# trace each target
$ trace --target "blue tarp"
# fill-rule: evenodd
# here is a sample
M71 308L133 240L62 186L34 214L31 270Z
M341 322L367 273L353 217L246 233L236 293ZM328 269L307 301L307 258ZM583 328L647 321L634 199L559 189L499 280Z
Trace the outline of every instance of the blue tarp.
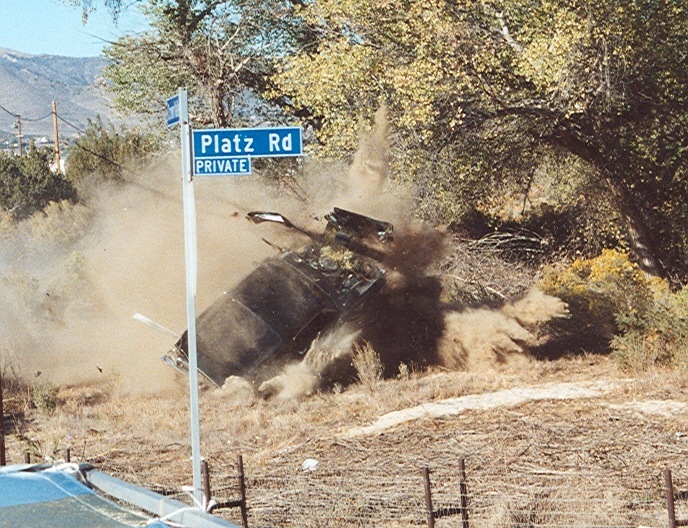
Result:
M78 473L32 467L19 466L15 469L11 466L0 470L0 528L121 528L149 526L155 528L169 528L168 524L128 510L112 501L98 495L77 478Z

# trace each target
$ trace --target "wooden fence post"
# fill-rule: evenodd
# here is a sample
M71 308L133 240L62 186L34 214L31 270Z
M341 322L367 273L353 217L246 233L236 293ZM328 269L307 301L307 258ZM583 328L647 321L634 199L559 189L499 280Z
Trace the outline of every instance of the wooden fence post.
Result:
M459 461L459 476L460 480L459 484L460 490L460 503L462 524L462 528L469 528L468 505L468 493L467 488L465 466L465 462L462 457Z
M210 478L209 469L208 464L206 460L202 460L201 465L201 472L203 479L203 487L204 503L205 501L204 507L207 507L211 499Z
M238 499L223 501L214 505L211 509L232 508L240 507L241 512L243 528L248 528L248 524L246 491L245 476L244 472L243 459L240 454L237 458L237 476L239 488L240 498ZM207 488L209 491L209 482Z
M671 470L667 467L664 472L665 480L665 492L667 504L667 508L669 524L669 528L677 528L677 523L675 515L675 509L673 493L673 486Z
M432 500L430 480L429 474L430 474L428 466L423 469L423 473L425 496L425 500L427 515L427 522L428 528L434 528L435 524L435 519L433 505Z
M423 470L423 475L425 494L425 502L427 514L427 522L428 528L434 528L435 524L435 519L461 514L461 528L469 528L468 507L468 495L465 471L465 463L464 459L459 459L459 481L460 501L459 506L451 505L440 507L435 511L433 504L429 469L426 466Z
M238 455L237 460L237 466L239 483L240 499L240 505L242 520L242 524L243 528L248 528L248 524L246 498L246 490L244 470L243 461L242 455Z
M688 526L688 519L677 520L676 518L674 498L674 493L671 470L667 467L664 472L665 478L665 488L669 525L668 523L669 528L674 528Z

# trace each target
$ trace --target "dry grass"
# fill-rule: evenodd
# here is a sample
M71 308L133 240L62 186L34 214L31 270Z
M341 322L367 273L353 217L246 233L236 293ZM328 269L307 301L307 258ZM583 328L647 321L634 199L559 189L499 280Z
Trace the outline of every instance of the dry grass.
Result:
M378 386L383 377L384 367L378 354L369 342L361 344L354 344L354 351L352 363L356 370L358 379L362 385L372 391Z
M688 486L688 417L685 413L670 417L645 413L632 406L619 405L651 399L688 401L688 380L676 373L653 371L598 400L535 401L511 408L466 412L456 416L410 422L375 436L345 437L351 427L371 424L380 414L434 400L547 382L621 378L608 359L593 356L547 362L534 362L524 371L443 372L418 373L377 383L374 393L362 384L338 393L318 393L302 400L263 401L240 391L234 394L206 389L201 395L202 450L210 465L216 498L236 498L236 456L243 455L247 477L250 526L374 526L395 527L425 525L421 468L430 467L435 507L456 505L458 498L458 459L466 460L472 526L505 527L538 526L661 526L665 521L661 468L672 467L677 490ZM10 381L11 391L5 395L7 409L16 418L8 440L8 461L20 463L27 448L36 456L56 458L70 444L73 458L89 462L114 475L160 491L177 493L191 478L186 385L181 377L179 391L152 396L118 394L114 386L77 386L61 388L56 395L56 411L35 409L25 389ZM307 457L320 461L317 471L303 472L300 466ZM458 516L439 520L438 527L460 526ZM238 523L238 510L219 510L218 514Z

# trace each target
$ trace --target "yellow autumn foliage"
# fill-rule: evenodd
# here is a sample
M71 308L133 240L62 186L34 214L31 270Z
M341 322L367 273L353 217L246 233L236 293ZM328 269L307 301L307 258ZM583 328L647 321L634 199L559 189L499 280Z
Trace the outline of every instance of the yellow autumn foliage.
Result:
M552 267L546 270L540 282L540 286L544 292L559 297L568 303L574 312L584 319L597 325L610 339L615 331L617 315L621 313L633 313L641 315L647 312L657 297L667 294L666 284L660 279L650 278L639 269L637 265L631 262L626 252L614 249L605 249L599 256L588 259L577 259L568 267Z
M629 260L628 254L622 251L606 249L596 258L577 260L567 267L551 267L545 271L539 285L544 292L558 297L568 303L572 318L564 323L571 334L586 332L596 336L600 341L600 350L608 347L621 366L633 370L640 370L655 366L669 366L688 367L688 287L673 293L665 280L647 275Z

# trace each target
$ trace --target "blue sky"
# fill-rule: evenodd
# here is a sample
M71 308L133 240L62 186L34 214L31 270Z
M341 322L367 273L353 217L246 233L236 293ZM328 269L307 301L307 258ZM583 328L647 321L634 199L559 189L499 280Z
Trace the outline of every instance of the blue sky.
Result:
M140 31L145 28L145 20L135 8L129 8L121 17L117 24L113 22L108 11L103 6L90 16L86 25L81 23L81 9L74 7L70 7L57 0L0 0L0 47L30 54L47 54L80 57L98 56L107 41L112 41L124 34Z

